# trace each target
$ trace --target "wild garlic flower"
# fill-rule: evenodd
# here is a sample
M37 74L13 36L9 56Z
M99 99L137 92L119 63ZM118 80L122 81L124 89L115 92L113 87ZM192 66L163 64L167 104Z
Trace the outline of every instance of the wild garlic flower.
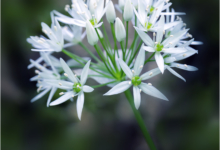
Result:
M115 9L112 1L110 0L111 1L107 0L109 1L105 3L109 5L108 6L106 12L106 17L108 22L110 23L114 23L116 16Z
M66 16L56 11L53 13L57 15L57 19L62 22L68 24L72 24L83 27L86 27L86 23L88 19L92 25L96 28L101 26L102 25L102 21L100 24L101 19L105 13L108 6L104 7L104 0L91 0L86 3L82 0L72 0L72 4L71 7L68 5L65 6L65 9L73 18Z
M120 9L120 11L124 11L125 3L126 5L127 0L118 0L118 3L115 7L118 9ZM138 0L130 0L132 5L136 8L138 8Z
M158 66L162 73L164 72L164 61L162 56L161 53L169 54L176 53L182 53L186 51L187 51L187 49L183 47L175 47L178 43L180 39L188 30L184 30L179 32L174 35L167 38L162 41L163 37L164 29L164 16L161 16L161 18L159 22L158 23L160 27L157 32L156 39L155 43L146 33L139 29L135 27L136 30L143 41L147 46L143 46L143 49L149 52L154 52L155 54L155 59ZM154 33L154 37L155 39L155 35Z
M63 32L64 41L65 39L68 43L67 42L64 46L64 48L72 46L78 44L79 42L83 42L82 41L86 35L86 31L82 32L82 27L74 25L70 25L68 26L64 26L62 29L62 34Z
M37 86L38 87L37 92L39 92L43 90L43 92L42 92L33 98L32 97L31 102L34 102L42 97L47 93L50 91L50 93L47 102L47 107L49 107L50 102L57 89L57 88L51 85L44 81L47 80L51 80L56 81L60 80L60 75L51 62L48 56L46 54L45 56L47 60L50 64L50 66L52 70L50 70L38 63L32 60L30 60L33 65L40 70L35 70L35 72L37 75L31 78L30 81L38 81Z
M145 57L145 51L142 49L141 49L136 59L133 70L130 69L125 62L121 59L119 61L120 65L122 69L126 75L130 80L120 82L120 83L115 86L106 93L104 94L105 96L118 94L123 92L130 88L133 84L133 90L134 102L136 109L138 109L140 105L141 101L141 91L142 91L147 94L164 100L168 100L164 95L149 83L147 84L141 81L143 81L153 77L154 76L160 74L160 70L157 68L149 71L145 73L140 76L144 63Z
M99 39L97 34L95 30L90 21L87 20L86 25L87 41L88 39L89 44L93 46L97 44Z
M64 102L73 97L78 96L77 101L77 111L78 117L81 121L81 116L84 103L84 92L89 93L93 91L94 90L92 87L85 85L88 75L88 74L90 62L89 60L82 70L82 72L80 80L74 75L72 71L66 63L61 57L60 60L62 66L65 73L63 74L71 81L53 80L47 80L46 82L51 85L61 89L68 90L68 91L64 93L60 93L61 96L62 94L64 95L50 103L50 106L53 106L58 105Z
M169 71L174 75L186 82L186 80L180 75L175 71L171 68L177 68L188 71L197 71L198 69L196 67L185 64L180 64L175 62L178 61L179 61L187 58L197 53L196 51L189 50L183 53L175 54L165 55L164 58L165 68Z
M139 23L138 28L144 31L149 31L156 32L159 27L160 29L160 27L157 22L157 19L162 15L165 13L161 12L167 8L169 8L171 4L169 3L164 3L164 0L160 0L156 2L152 5L153 0L149 1L145 1L139 0L138 3L138 11L134 8L135 15L136 15L139 21ZM164 26L164 30L166 30L180 23L182 21L173 21L175 22L166 23ZM171 13L167 13L168 15L175 14L175 11ZM183 14L181 13L176 13L177 14Z
M119 18L116 18L115 25L115 33L117 41L120 42L124 40L126 36L126 33L125 28L122 22Z

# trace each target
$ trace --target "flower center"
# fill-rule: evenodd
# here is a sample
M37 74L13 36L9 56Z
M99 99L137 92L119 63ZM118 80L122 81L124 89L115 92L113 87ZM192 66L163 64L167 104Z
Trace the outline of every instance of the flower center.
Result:
M74 83L73 87L73 91L77 93L79 93L81 90L81 84L79 83Z
M132 84L135 86L137 86L141 84L141 80L139 76L136 76L132 77Z
M90 22L93 26L97 24L97 19L93 19L89 20Z
M149 23L147 23L146 21L145 26L147 29L148 30L152 27L152 23L147 22Z
M155 8L152 6L151 5L150 12L151 14L153 12Z
M160 52L160 50L161 52L164 46L162 44L158 43L156 46L156 51Z

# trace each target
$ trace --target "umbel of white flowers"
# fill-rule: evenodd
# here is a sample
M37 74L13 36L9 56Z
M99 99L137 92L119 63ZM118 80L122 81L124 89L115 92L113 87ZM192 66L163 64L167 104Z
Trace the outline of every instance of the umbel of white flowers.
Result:
M126 91L133 86L133 93L135 108L139 109L141 102L141 92L160 99L168 101L168 99L150 83L143 82L159 74L164 74L167 70L180 79L187 81L173 69L177 68L188 71L194 71L199 70L195 67L182 63L177 63L199 52L190 46L193 45L201 45L203 42L195 41L183 21L178 15L185 15L185 13L179 12L175 12L171 7L172 3L167 0L119 0L115 6L111 0L72 0L72 5L66 5L64 10L68 12L69 16L64 15L54 9L50 14L52 22L50 26L42 22L41 24L44 35L36 36L31 36L27 40L33 47L31 50L40 54L39 58L35 60L30 59L30 63L28 69L35 67L35 71L36 75L29 80L32 81L37 81L36 87L39 94L34 97L30 102L35 102L44 96L49 92L46 105L48 107L60 104L69 100L73 101L74 97L77 97L76 104L78 118L81 119L84 102L84 92L88 93L93 92L94 88L106 86L112 88L103 96L108 96L118 94ZM92 57L81 57L75 54L76 50L75 44L80 46ZM111 27L112 36L109 36L105 29L106 25L103 24L102 17L106 14L107 20ZM142 69L146 66L148 66L148 62L155 62L157 67L145 73L141 74ZM55 58L54 53L62 52L72 58L66 62L62 59ZM128 38L131 34L129 28L129 21L133 24L135 31L133 42L129 44ZM83 44L85 36L87 36L87 42L94 47L99 57L92 53L92 49ZM91 86L85 85L88 77L95 80L100 85ZM54 100L53 97L58 88L64 91L59 93L60 97ZM75 47L73 53L64 49L71 46ZM113 37L114 41L114 47L110 44L109 37ZM116 14L115 9L121 13L122 21ZM152 54L145 61L146 53ZM102 48L98 45L100 40ZM152 33L152 38L147 34ZM95 61L90 62L91 58ZM120 42L120 48L117 42ZM152 60L153 56L156 59Z

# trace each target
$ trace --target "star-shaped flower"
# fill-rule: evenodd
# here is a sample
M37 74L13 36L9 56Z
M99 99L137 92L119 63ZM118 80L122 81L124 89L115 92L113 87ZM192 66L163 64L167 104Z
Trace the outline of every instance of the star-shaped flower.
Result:
M72 71L62 58L60 58L60 61L62 66L65 73L63 74L71 81L61 81L63 80L55 81L51 80L45 81L49 84L61 89L67 90L67 92L63 93L64 92L60 93L60 95L64 94L64 95L50 103L50 106L53 106L58 105L64 102L73 97L78 96L77 101L77 111L78 117L81 121L81 115L84 103L84 92L88 92L89 93L93 91L94 90L92 87L85 85L88 75L90 61L87 62L82 71L80 80L78 79L76 75L74 75Z
M134 102L136 109L138 109L140 105L141 101L141 91L142 91L147 94L164 100L168 100L164 95L149 83L150 84L147 84L143 82L142 81L146 80L156 75L160 74L160 70L157 68L149 71L145 73L140 76L144 63L145 57L145 51L142 49L141 49L136 59L133 70L130 69L125 62L121 59L119 61L120 65L122 69L126 75L130 80L126 81L123 81L118 84L111 89L105 94L103 95L113 95L121 93L125 91L131 87L133 84L133 90Z

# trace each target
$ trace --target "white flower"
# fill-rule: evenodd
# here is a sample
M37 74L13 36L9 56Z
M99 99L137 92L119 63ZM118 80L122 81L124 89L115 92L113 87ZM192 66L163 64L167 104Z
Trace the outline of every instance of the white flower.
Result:
M78 96L77 101L77 111L78 117L81 121L81 116L84 103L84 92L92 92L94 89L92 87L85 85L88 75L90 61L87 62L82 71L80 80L75 76L69 67L61 57L60 60L62 66L65 73L65 77L66 75L70 81L61 81L63 80L57 81L49 81L48 79L47 83L52 85L58 88L67 90L69 91L65 93L61 93L64 94L64 95L50 103L50 106L54 106L62 103L75 96Z
M160 12L170 7L169 6L172 4L168 3L169 4L165 3L164 4L164 0L160 0L154 3L154 5L152 5L152 1L145 1L139 0L138 3L138 13L134 7L134 11L138 19L140 24L139 24L138 28L139 28L144 31L151 31L156 32L160 27L156 22L159 17L160 16L164 14L164 13ZM182 21L174 21L176 22L166 23L164 26L164 30L166 30L180 23ZM174 12L170 13L167 15L175 14ZM180 14L182 13L178 13L176 14Z
M82 27L81 27L74 25L70 25L69 27L67 26L63 27L62 30L63 36L65 41L66 39L67 43L68 41L69 43L64 44L64 48L75 45L82 41L86 35L86 31L82 32Z
M165 55L164 61L165 65L165 68L169 71L174 75L183 80L186 82L186 80L180 75L175 71L171 68L177 68L188 71L197 71L198 69L196 67L185 64L180 64L175 62L178 61L179 61L187 58L197 53L197 52L193 50L190 50L186 51L187 52L177 54Z
M121 12L122 9L123 11L126 4L126 1L128 0L118 0L118 5L116 5L117 10L119 8ZM136 8L138 7L138 0L131 0L131 4Z
M87 5L83 0L72 0L72 3L71 8L68 4L65 8L65 9L73 18L68 17L56 11L52 11L57 15L57 19L62 22L68 24L72 24L83 27L86 27L86 23L88 19L95 28L96 28L101 26L103 22L99 23L102 17L106 11L107 7L107 5L104 9L104 0L98 0L100 1L94 0L87 1Z
M131 3L131 0L127 0L125 4L124 10L123 17L125 21L130 21L133 17L133 7Z
M120 42L124 40L126 36L126 33L125 28L123 24L119 18L116 18L115 25L115 31L116 39Z
M86 23L86 27L87 39L90 45L94 46L95 45L98 43L98 36L94 28L90 22L91 21L87 21Z
M109 23L114 23L116 16L115 9L112 1L110 0L108 3L108 7L106 11L106 17Z
M136 59L133 70L130 69L125 62L121 59L119 61L121 67L126 75L130 80L126 81L123 81L115 86L111 89L105 94L103 95L113 95L121 93L125 91L133 85L133 91L134 101L136 109L138 109L140 105L141 99L141 97L140 92L142 91L147 94L164 100L168 100L165 96L150 84L143 83L142 81L146 80L156 75L160 74L160 70L157 68L147 72L139 76L142 70L144 64L145 56L145 51L141 49Z
M143 46L142 48L147 51L150 52L155 52L155 59L158 66L162 73L164 72L164 61L162 56L161 53L169 53L167 54L176 53L181 53L187 51L187 49L182 47L175 47L179 41L180 39L188 30L183 30L179 32L174 35L169 37L162 42L164 30L164 16L161 16L161 18L159 22L158 23L160 27L157 32L156 38L156 42L153 42L153 41L146 33L135 27L136 30L143 41L147 46Z
M36 62L32 60L30 60L33 65L40 70L35 70L35 72L37 75L31 78L30 81L38 81L37 86L38 87L37 92L39 92L43 90L43 92L42 92L33 98L32 97L31 102L34 102L42 97L47 93L50 91L50 93L47 102L47 107L49 107L49 104L51 100L57 89L57 88L51 85L44 81L47 80L51 80L56 81L60 80L60 75L55 68L51 62L51 61L48 56L43 54L46 58L50 65L52 69L53 70L50 70Z

